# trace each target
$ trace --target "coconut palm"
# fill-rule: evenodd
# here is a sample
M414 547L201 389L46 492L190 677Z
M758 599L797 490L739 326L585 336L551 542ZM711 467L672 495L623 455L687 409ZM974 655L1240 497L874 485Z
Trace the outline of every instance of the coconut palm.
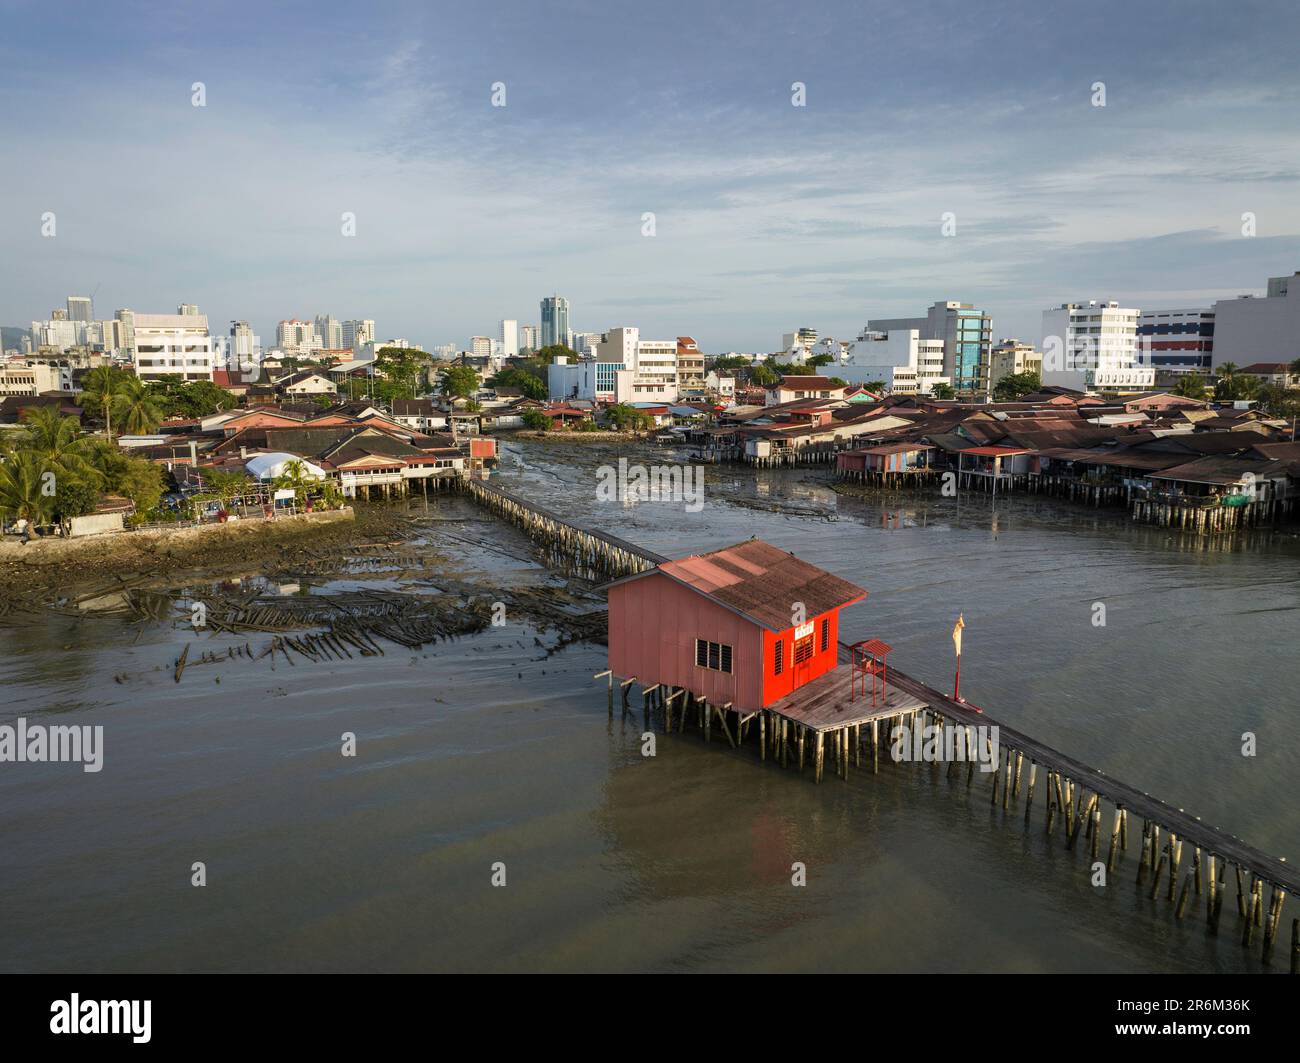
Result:
M44 489L46 468L39 456L27 449L0 461L0 517L8 519L25 519L34 524L39 523L51 508L53 499Z
M91 437L82 435L77 418L61 415L53 405L28 408L23 415L26 449L35 455L57 477L75 478L94 485L103 484L104 476L96 461L97 453L96 441Z
M305 474L305 466L303 460L294 459L285 463L283 472L273 480L273 487L278 490L285 489L293 489L295 496L295 502L300 505L305 501L309 481Z
M84 381L85 387L80 398L82 405L92 404L100 409L104 417L107 435L112 439L112 428L111 415L115 397L126 375L120 370L110 365L102 365L92 369L87 373Z
M121 382L114 396L112 405L127 433L134 434L149 434L155 430L163 419L163 412L146 386L139 378L129 377Z

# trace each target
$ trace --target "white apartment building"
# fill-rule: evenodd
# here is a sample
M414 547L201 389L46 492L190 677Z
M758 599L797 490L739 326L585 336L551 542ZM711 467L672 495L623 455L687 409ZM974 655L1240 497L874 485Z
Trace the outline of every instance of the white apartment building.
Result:
M277 327L276 347L290 353L308 352L321 349L323 345L314 323L295 319L280 321Z
M42 361L26 361L22 362L0 362L0 398L11 396L36 396L46 392L71 392L73 388L71 367L66 364Z
M518 321L513 319L501 319L499 327L500 333L499 337L502 348L502 356L507 358L517 356L519 352L520 336Z
M477 357L486 357L490 358L492 354L492 338L485 336L471 336L470 342L469 352Z
M134 317L134 367L137 376L144 380L156 379L166 376L176 376L186 381L213 380L214 356L206 315L196 314L157 315L136 313Z
M62 351L75 346L87 345L92 322L67 319L65 311L59 311L57 315L43 321L33 321L31 325L31 335L33 348L48 347Z
M886 394L914 395L931 394L937 384L951 385L951 378L944 373L945 343L942 338L923 339L919 329L902 329L880 332L864 328L857 339L851 344L845 361L832 374L854 385L882 380Z
M331 315L318 315L315 319L315 333L319 338L322 349L336 350L345 347L343 335L343 323Z
M1142 359L1137 340L1138 309L1120 307L1117 302L1093 300L1087 303L1066 303L1042 313L1043 383L1088 392L1102 391L1128 393L1152 390L1155 383L1155 368Z
M597 346L595 362L600 363L622 363L623 369L618 373L617 390L617 402L647 401L654 402L676 402L678 398L677 340L642 340L636 327L616 327L603 334Z
M521 349L526 348L534 351L540 349L540 326L532 325L520 326L520 345Z

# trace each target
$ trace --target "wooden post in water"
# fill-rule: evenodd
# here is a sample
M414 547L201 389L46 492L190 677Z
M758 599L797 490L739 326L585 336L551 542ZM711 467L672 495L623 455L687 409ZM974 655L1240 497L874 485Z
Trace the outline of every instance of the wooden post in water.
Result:
M1036 779L1036 762L1031 757L1031 762L1026 793L1025 812L1025 820L1026 826L1029 824Z
M1206 915L1207 927L1213 930L1216 907L1217 891L1216 868L1217 858L1215 853L1210 852L1208 856L1208 893Z
M824 736L822 732L816 732L815 749L815 782L820 783L822 779L824 760Z
M760 711L760 760L765 762L766 756L766 735L767 713L764 711Z

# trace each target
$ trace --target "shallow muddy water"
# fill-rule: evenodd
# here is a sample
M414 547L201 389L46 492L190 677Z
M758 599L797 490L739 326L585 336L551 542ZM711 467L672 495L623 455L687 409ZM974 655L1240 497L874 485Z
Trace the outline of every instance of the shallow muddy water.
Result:
M215 651L242 637L196 635L182 623L42 615L0 629L0 721L103 725L103 771L86 774L77 764L0 764L0 968L7 970L478 970L1258 971L1258 949L1241 949L1231 897L1218 938L1135 889L1136 837L1108 889L1090 886L1086 855L1044 835L1041 806L1026 830L1021 811L989 807L987 781L949 781L942 770L889 763L820 785L689 733L658 740L658 756L641 757L639 719L607 721L601 645L570 643L516 622L413 652L386 643L384 657L297 664L238 661L190 669L178 685L171 668L184 642ZM549 443L507 446L497 481L587 524L677 557L757 535L869 588L869 599L845 612L843 638L885 637L897 666L942 688L951 681L951 625L959 610L966 618L963 694L1011 724L1293 862L1300 858L1300 716L1293 671L1300 626L1300 547L1289 537L1218 551L1129 523L1119 514L1037 499L852 498L831 493L821 470L705 471L705 506L697 513L671 502L599 503L594 470L610 450ZM440 551L458 577L485 586L563 586L526 539L456 495L412 502L417 541ZM304 595L370 586L401 590L403 579L372 565L299 587ZM1240 755L1244 731L1258 735L1258 756ZM792 862L807 865L807 886L790 886ZM357 756L340 756L342 733L356 733ZM191 886L194 862L205 864L206 886ZM492 887L493 864L505 864L506 886ZM1095 602L1106 605L1106 626L1094 626Z

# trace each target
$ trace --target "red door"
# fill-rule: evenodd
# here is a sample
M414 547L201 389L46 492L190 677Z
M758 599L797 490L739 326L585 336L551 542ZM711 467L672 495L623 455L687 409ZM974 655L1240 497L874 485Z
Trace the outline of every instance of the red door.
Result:
M794 687L799 687L808 682L811 677L811 663L813 655L813 635L809 635L795 640L793 656L794 668Z

